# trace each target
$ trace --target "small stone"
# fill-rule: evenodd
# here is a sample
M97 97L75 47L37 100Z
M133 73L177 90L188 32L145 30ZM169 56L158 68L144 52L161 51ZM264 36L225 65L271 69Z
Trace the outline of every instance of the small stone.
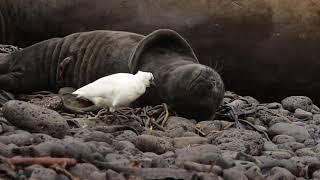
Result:
M291 123L291 121L286 117L283 116L279 117L274 117L268 122L268 126L271 127L273 125L277 123Z
M293 142L285 142L287 143L279 144L278 147L279 149L283 149L293 151L295 151L302 148L305 148L305 145L303 143Z
M171 142L166 139L154 136L148 135L140 135L135 139L134 143L137 148L143 152L153 152L158 154L162 154L169 150L173 149L173 147L172 142Z
M289 142L296 142L295 138L291 136L287 135L277 135L273 137L272 141L276 144L281 144Z
M290 159L293 155L294 157L294 153L290 151L280 150L278 151L264 151L262 154L262 155L267 156L269 156L275 159Z
M39 180L37 179L55 180L57 176L57 174L54 170L46 168L40 167L39 168L35 168L32 172L31 176L30 176L29 180Z
M89 176L88 179L88 180L92 180L90 179L95 180L106 180L106 175L105 171L104 173L97 171L92 172Z
M303 148L298 150L297 149L296 154L298 156L316 156L317 154L310 148Z
M126 140L132 142L134 141L137 136L136 133L130 130L126 130L124 131L123 132L123 133L115 137L115 140L118 141L122 141Z
M130 161L123 155L116 153L111 153L107 154L105 158L106 162L107 162L113 165L121 167L127 167L129 165Z
M245 174L248 178L250 180L264 180L264 177L262 173L261 172L260 168L256 166L253 166L249 168L245 173Z
M301 119L305 119L309 120L313 118L313 116L311 112L306 111L299 108L298 107L295 111L294 116L297 118Z
M311 111L313 107L313 103L311 99L305 96L291 96L282 100L281 103L284 109L288 110L292 112L299 108L306 111L310 112Z
M175 116L174 116L170 116L167 121L166 126L165 124L165 129L170 130L178 128L182 128L181 127L186 131L188 131L193 132L195 127L195 122L191 120L181 117Z
M245 172L238 168L234 167L235 168L231 168L223 170L223 179L226 180L236 180L234 179L241 180L248 180L247 175L246 177Z
M269 109L281 109L282 107L283 106L279 103L275 102L271 103L270 103L265 106Z
M208 139L203 137L195 136L192 136L188 137L182 137L174 138L173 143L174 147L177 148L182 148L190 145L197 144L206 144L208 143Z
M29 103L23 101L11 100L4 104L3 109L3 114L5 118L13 124L22 129L25 129L31 132L42 133L48 134L54 137L61 138L65 136L69 131L69 127L66 121L60 114L55 111L39 106Z
M278 150L278 149L277 145L269 141L265 141L267 142L264 142L264 151L273 151Z
M275 124L269 128L268 133L270 136L274 136L282 134L288 135L294 137L298 142L302 142L306 140L307 139L311 138L308 132L305 127L300 126L290 123L277 123Z
M82 140L86 142L88 141L105 142L110 144L111 143L113 138L114 138L112 134L108 133L104 133L100 131L91 130L87 129L80 129L79 132L78 130L74 136L74 137L81 138Z
M279 167L275 167L273 168L272 168L270 172L270 176L267 177L267 179L271 179L274 180L279 179L294 180L296 179L294 175L291 172L284 168Z
M75 166L71 167L69 171L70 171L71 174L77 177L80 177L82 179L87 179L89 178L91 173L99 170L93 165L88 163L77 163Z
M176 152L177 157L175 162L178 166L182 164L183 162L188 161L205 164L212 164L212 162L215 162L215 164L224 167L228 166L228 163L223 160L221 156L221 151L214 145L207 144L205 145L201 145L193 147L186 147L181 149L177 149Z

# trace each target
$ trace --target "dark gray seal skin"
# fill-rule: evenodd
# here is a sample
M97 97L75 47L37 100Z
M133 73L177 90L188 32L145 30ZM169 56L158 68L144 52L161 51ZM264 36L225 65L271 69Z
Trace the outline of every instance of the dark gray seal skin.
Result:
M177 32L166 29L162 29L153 32L147 36L121 31L92 31L72 34L62 38L55 38L44 41L7 55L0 58L0 87L4 89L15 93L36 91L43 90L56 90L60 87L72 87L79 88L101 77L116 73L125 72L136 73L138 70L152 72L155 78L156 87L150 88L144 96L138 100L140 105L152 105L162 103L166 103L176 111L179 115L200 120L212 117L222 101L224 93L224 84L219 74L211 68L207 66L199 64L197 58L188 43Z
M319 49L320 45L320 16L319 12L320 4L318 0L249 0L245 1L223 0L211 0L205 1L183 0L79 0L57 1L53 0L0 0L1 25L0 32L0 43L18 45L22 47L50 38L64 36L75 32L99 29L128 31L146 35L159 28L168 28L176 31L188 40L198 57L201 64L222 67L222 76L228 90L236 91L242 95L250 95L256 97L263 97L270 100L274 97L283 98L290 95L304 95L314 98L320 98L319 92L320 88L320 76L318 76L320 53Z

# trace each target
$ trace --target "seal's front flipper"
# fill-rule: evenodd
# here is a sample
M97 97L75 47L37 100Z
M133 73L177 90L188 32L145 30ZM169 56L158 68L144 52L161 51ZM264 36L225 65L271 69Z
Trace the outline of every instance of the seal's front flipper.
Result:
M9 62L9 56L6 54L0 54L0 74L5 74L9 72L10 65Z
M19 84L20 84L18 80L21 75L21 73L19 72L11 72L9 73L0 75L0 89L1 89L14 92L19 91Z

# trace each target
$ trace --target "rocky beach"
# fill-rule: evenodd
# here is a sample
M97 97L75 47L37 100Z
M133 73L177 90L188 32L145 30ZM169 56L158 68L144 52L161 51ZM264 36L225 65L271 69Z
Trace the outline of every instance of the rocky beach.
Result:
M88 110L91 106L80 103L65 94L72 88L62 88L58 94L47 92L38 92L34 94L12 96L8 93L2 92L2 99L16 99L5 102L1 109L0 130L0 179L102 179L228 179L315 179L320 178L320 165L319 161L320 153L320 109L314 104L310 98L303 96L291 96L284 99L280 102L260 103L253 97L240 95L227 91L224 98L223 103L213 120L207 121L199 119L188 119L176 116L165 103L152 107L123 108L113 113L103 110L95 109Z

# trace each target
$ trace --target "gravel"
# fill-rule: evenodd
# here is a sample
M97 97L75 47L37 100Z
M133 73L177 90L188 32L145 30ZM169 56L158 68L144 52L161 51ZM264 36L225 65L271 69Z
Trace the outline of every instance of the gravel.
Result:
M0 179L59 179L63 180L74 179L95 179L99 180L114 179L206 179L258 179L293 179L320 178L320 130L318 126L320 119L319 111L309 98L304 96L291 96L279 102L262 103L249 96L241 96L227 91L228 96L224 100L224 105L235 105L240 125L235 124L233 119L226 112L219 111L213 120L192 120L177 116L171 113L165 122L158 122L159 127L153 123L146 125L141 123L137 117L128 119L124 121L109 114L96 116L98 112L74 114L64 110L60 94L46 94L41 98L34 96L18 100L11 100L2 107L0 115ZM25 157L32 158L32 162L12 165L15 158L21 159ZM50 163L54 157L65 162L71 158L76 163L66 164ZM43 157L45 164L38 159Z

